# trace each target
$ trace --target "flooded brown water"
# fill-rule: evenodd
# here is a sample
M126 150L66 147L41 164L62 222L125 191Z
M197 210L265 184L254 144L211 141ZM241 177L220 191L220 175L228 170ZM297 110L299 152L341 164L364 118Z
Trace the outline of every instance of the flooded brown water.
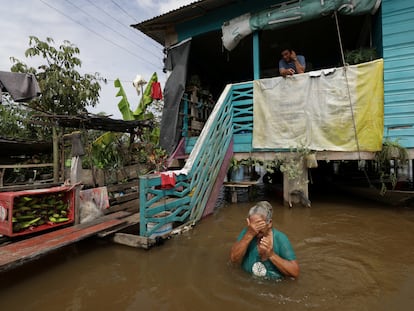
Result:
M239 268L229 264L228 257L231 246L243 226L247 211L252 203L228 204L202 222L191 231L167 241L164 245L147 251L120 246L94 240L89 240L67 248L44 258L7 273L0 274L0 310L211 310L412 310L414 305L414 210L401 208L395 209L340 196L314 198L312 208L287 208L274 201L274 225L288 235L295 249L301 269L301 274L298 280L289 279L279 282L254 279Z

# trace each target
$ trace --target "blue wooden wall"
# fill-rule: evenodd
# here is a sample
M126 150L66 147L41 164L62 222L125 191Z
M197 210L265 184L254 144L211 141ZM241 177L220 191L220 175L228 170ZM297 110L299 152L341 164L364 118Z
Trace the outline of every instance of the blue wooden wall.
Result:
M224 22L249 12L254 12L262 10L278 3L283 2L287 0L262 0L258 1L241 1L236 3L236 4L212 11L198 18L176 25L176 29L179 41L215 30L220 30Z
M384 136L393 139L399 138L401 143L407 147L414 147L414 0L383 0L382 7L382 22L383 44L384 70Z

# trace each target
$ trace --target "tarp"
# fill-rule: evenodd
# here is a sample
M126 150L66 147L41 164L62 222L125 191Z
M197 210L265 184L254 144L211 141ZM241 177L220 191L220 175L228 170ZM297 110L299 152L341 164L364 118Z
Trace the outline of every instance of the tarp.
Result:
M230 51L236 47L240 40L255 31L265 29L274 29L288 26L331 14L336 10L339 14L350 15L358 15L370 13L374 14L380 5L382 0L290 0L273 6L269 9L252 14L248 13L224 23L222 30L223 36L222 38L224 47Z
M26 73L20 73L0 71L0 103L1 101L1 91L8 92L12 98L16 102L23 102L28 101L40 95L41 93L36 77L32 74Z
M164 92L164 105L160 127L160 145L169 153L173 152L179 140L181 133L179 130L179 110L182 97L184 93L187 74L187 65L191 42L191 40L186 40L172 47L168 50L168 54L166 62L166 69L171 72L171 73L166 82Z
M343 67L311 72L292 76L258 80L254 81L254 99L253 148L268 149L291 148L305 147L312 150L349 151L357 151L354 127L355 122L360 151L378 151L382 148L384 107L383 74L383 59L347 67L347 75L353 110L352 114L348 93L347 83Z

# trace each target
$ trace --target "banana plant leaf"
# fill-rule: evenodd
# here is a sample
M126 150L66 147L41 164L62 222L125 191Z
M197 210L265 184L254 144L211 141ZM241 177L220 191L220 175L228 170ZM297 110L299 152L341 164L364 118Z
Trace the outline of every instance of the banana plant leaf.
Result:
M105 132L105 133L98 137L93 143L93 145L109 145L115 139L117 134L116 134L112 132Z
M118 107L122 115L124 121L125 120L126 121L135 120L134 114L131 109L125 92L119 79L114 80L114 86L120 89L119 90L115 97L117 97L121 96L122 97L119 103L118 102Z
M158 81L157 75L156 72L154 72L146 86L139 104L137 108L133 114L135 118L135 119L139 120L146 119L147 117L144 113L149 105L151 104L153 100L151 96L152 85L153 83Z

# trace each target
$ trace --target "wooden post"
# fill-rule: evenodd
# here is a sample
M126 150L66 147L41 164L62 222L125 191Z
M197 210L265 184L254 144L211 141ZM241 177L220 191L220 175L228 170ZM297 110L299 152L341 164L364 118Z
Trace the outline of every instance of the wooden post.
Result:
M59 165L59 143L58 136L56 128L56 127L53 123L52 127L53 147L53 179L54 183L55 183L59 182L59 170L60 172Z
M260 51L259 32L257 31L253 33L253 64L254 80L256 80L260 79Z
M7 169L3 168L2 168L0 172L0 187L3 187L3 182L5 171Z
M70 134L65 134L63 137L67 139L71 139L72 144L72 148L71 152L72 156L70 178L70 184L75 185L75 205L74 210L75 216L75 224L80 224L80 201L79 199L81 186L80 185L81 182L82 164L81 156L85 154L82 144L81 139L81 132L77 131Z
M302 199L308 200L309 196L308 187L308 169L305 162L307 162L302 158L298 161L301 161L300 171L297 178L293 179L288 179L288 174L284 173L283 176L283 192L284 202L288 204L291 208L293 204L298 203L302 201L300 196L291 193L293 192L300 191L303 195Z
M73 185L78 183L81 182L82 162L81 157L79 156L74 156L73 158L72 156L71 166L70 181ZM75 185L75 195L74 206L75 224L79 224L80 222L80 190L81 186L77 185L76 187Z

